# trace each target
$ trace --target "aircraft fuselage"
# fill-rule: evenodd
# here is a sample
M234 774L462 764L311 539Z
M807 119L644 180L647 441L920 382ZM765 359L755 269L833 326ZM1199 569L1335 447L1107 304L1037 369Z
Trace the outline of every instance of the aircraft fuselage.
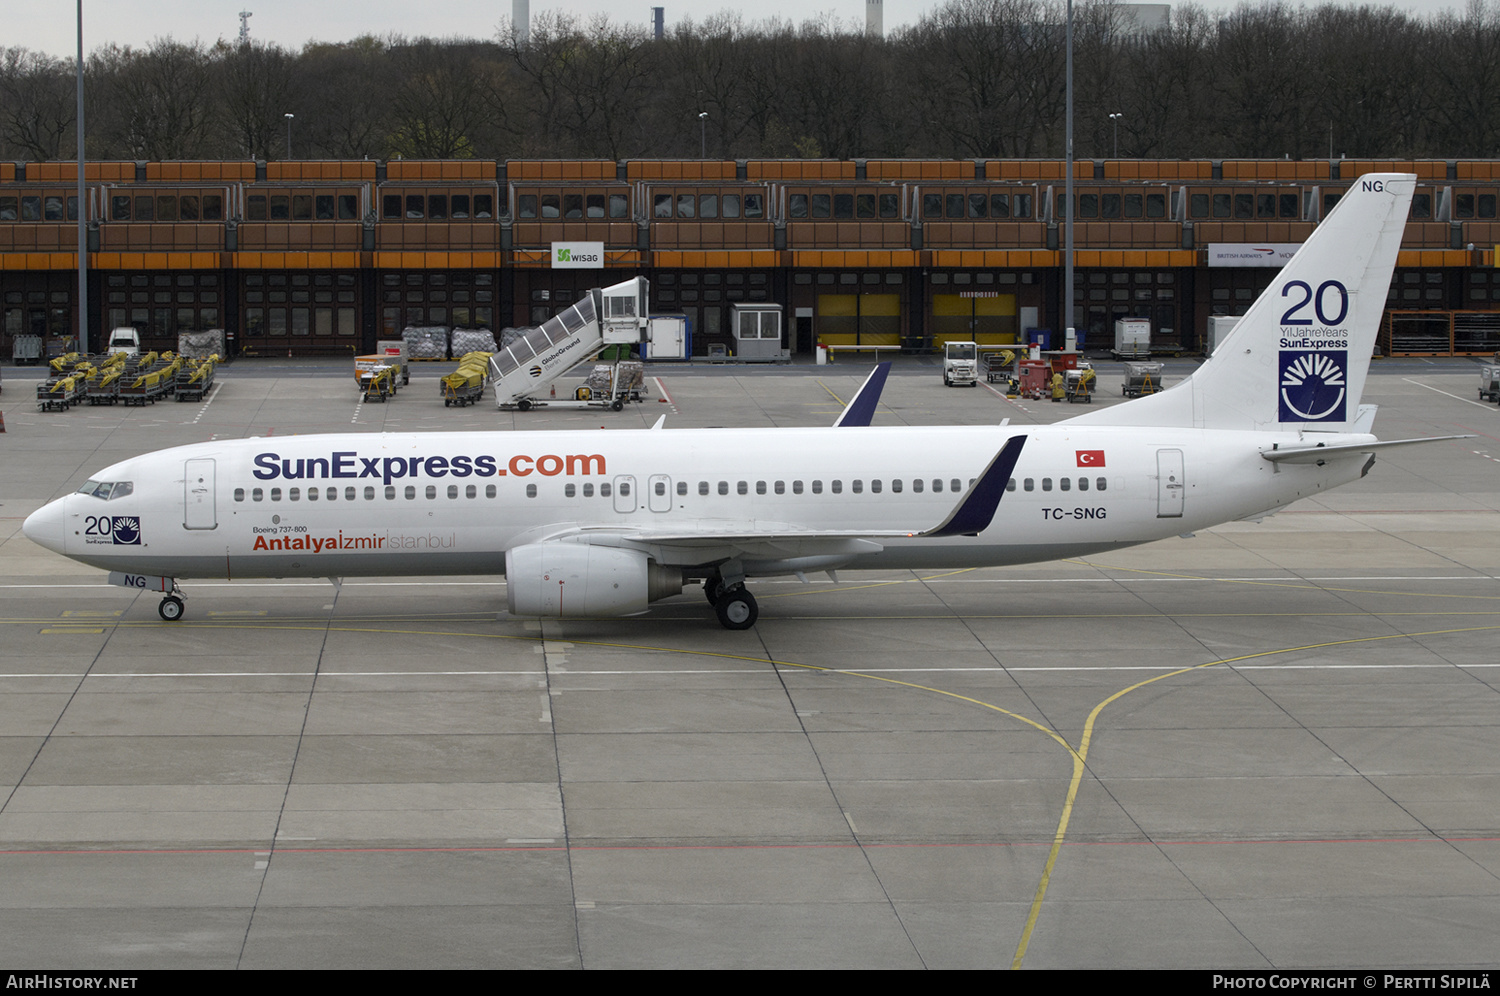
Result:
M662 562L690 569L723 558L714 538L728 528L778 537L750 556L746 574L788 572L779 562L806 555L853 568L967 567L1043 561L1139 544L1264 512L1361 476L1367 457L1344 457L1325 465L1273 465L1259 455L1273 444L1306 444L1297 433L1061 426L985 427L394 434L254 438L183 446L124 461L94 475L97 483L131 483L130 493L109 499L78 492L39 511L27 533L75 560L110 570L187 578L501 574L507 549L596 527L624 537ZM978 536L880 538L875 545L840 547L836 533L922 531L941 521L1006 440L1017 434L1028 440L992 522ZM652 537L668 531L678 539L654 551ZM1373 440L1367 435L1337 435L1330 440ZM702 543L681 540L701 531Z

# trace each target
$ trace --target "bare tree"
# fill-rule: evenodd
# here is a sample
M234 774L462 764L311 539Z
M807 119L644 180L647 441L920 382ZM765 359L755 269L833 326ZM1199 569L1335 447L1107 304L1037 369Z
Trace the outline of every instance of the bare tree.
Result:
M661 111L671 125L665 130L677 136L680 145L697 150L705 141L713 154L727 156L743 148L742 139L755 125L746 111L750 81L739 58L747 44L745 27L739 15L725 12L710 17L700 25L687 18L680 22L666 42L660 60L666 85L660 99ZM709 115L700 130L698 115L705 112Z
M42 161L61 159L65 151L71 154L76 113L73 64L22 48L0 49L0 140L10 157Z
M881 39L828 15L797 25L779 19L749 23L730 13L682 23L660 44L640 29L551 11L536 17L526 45L511 32L497 40L371 38L288 51L268 45L202 47L162 38L143 49L101 47L87 64L91 155L126 158L283 155L284 113L296 113L297 151L339 157L610 157L696 155L705 136L709 153L721 157L1060 156L1064 150L1064 0L942 0L914 25ZM1166 158L1321 156L1468 157L1500 155L1500 40L1500 0L1471 0L1461 13L1421 18L1378 4L1294 6L1287 0L1260 0L1214 16L1190 2L1174 5L1168 25L1138 31L1116 0L1075 0L1075 149L1081 156L1114 154L1112 113L1120 112L1119 153ZM16 48L0 50L0 156L53 160L71 152L73 106L67 61Z
M1214 54L1209 64L1210 84L1227 127L1222 149L1223 155L1251 158L1280 158L1288 154L1294 159L1317 154L1316 129L1310 111L1319 98L1321 79L1311 68L1311 49L1305 14L1277 0L1256 6L1243 4L1220 23Z
M812 139L813 144L798 151L808 157L850 158L883 153L884 149L872 126L875 117L873 110L888 98L889 77L884 42L829 16L800 25L780 97L784 120L796 134Z
M103 123L92 132L100 141L104 157L159 160L202 158L210 153L208 140L213 109L208 55L199 43L183 44L168 38L155 40L145 51L111 46L97 50L92 56L89 69L102 100L104 114L94 114L90 120Z
M218 101L224 112L226 145L238 155L263 160L287 157L283 125L286 112L299 113L304 103L298 83L299 61L295 55L278 46L253 43L231 46L221 42L213 51Z
M1212 107L1205 83L1211 58L1210 49L1217 26L1201 6L1186 4L1174 7L1169 25L1140 35L1120 53L1122 76L1114 96L1125 119L1121 122L1121 155L1137 157L1188 158L1209 154L1214 147L1206 138L1218 115Z
M990 156L1033 156L1050 150L1060 139L1047 140L1049 135L1060 135L1065 89L1065 15L1060 5L1050 0L950 0L919 22L908 39L912 50L906 60L912 74L909 89L917 95L936 145L951 155Z
M1462 18L1446 12L1434 19L1428 44L1423 47L1421 62L1435 126L1434 143L1445 156L1493 156L1500 152L1500 111L1492 97L1500 83L1500 16L1493 5L1485 0L1470 0Z
M304 93L318 95L316 100L305 100L297 111L298 132L312 153L342 159L387 156L387 137L393 129L388 120L391 103L392 72L385 42L368 35L338 45L314 44L305 47L298 59Z
M1422 115L1414 113L1421 102L1412 98L1423 90L1422 77L1430 69L1419 60L1400 55L1420 48L1424 32L1402 12L1390 7L1342 8L1326 4L1307 13L1306 32L1314 56L1312 61L1321 79L1320 100L1312 120L1321 128L1326 120L1329 130L1329 156L1387 157L1413 154L1422 126Z
M389 141L392 153L409 158L449 159L501 154L493 143L502 103L497 97L500 83L499 67L484 43L439 42L423 39L394 47L391 61L395 79L391 92L391 117L394 129Z
M744 80L744 115L749 127L745 149L745 155L772 157L796 155L797 138L783 121L785 114L785 94L796 34L793 26L785 21L771 19L760 24L744 38L736 50L736 69ZM813 141L804 136L803 142Z
M533 21L529 42L521 44L514 32L501 42L523 81L517 96L528 104L535 130L555 149L572 149L578 154L617 158L649 148L655 139L640 127L651 93L660 87L654 46L644 29L616 27L602 14L585 22L569 15L546 12Z

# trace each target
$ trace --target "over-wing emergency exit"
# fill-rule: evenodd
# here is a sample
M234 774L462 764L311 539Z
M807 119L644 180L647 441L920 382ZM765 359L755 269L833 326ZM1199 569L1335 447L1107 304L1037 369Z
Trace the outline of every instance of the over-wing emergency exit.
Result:
M1361 177L1198 372L1169 390L1048 426L870 427L881 377L873 377L837 424L830 428L359 434L225 440L170 449L116 463L26 519L28 538L77 561L111 571L113 582L161 590L163 619L182 616L180 579L505 574L509 609L516 615L565 618L632 615L698 581L722 624L736 630L755 624L759 607L745 584L750 578L848 569L965 567L1022 563L1093 554L1263 514L1366 474L1380 449L1430 440L1379 441L1370 432L1375 411L1359 403L1415 180L1402 173ZM619 314L606 287L593 304L601 315Z

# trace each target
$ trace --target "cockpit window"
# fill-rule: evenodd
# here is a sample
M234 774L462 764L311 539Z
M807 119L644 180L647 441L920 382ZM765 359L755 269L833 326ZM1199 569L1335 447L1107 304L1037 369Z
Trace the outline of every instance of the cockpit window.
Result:
M92 480L87 482L78 490L78 494L87 494L102 500L110 500L124 497L133 493L133 482L101 482Z

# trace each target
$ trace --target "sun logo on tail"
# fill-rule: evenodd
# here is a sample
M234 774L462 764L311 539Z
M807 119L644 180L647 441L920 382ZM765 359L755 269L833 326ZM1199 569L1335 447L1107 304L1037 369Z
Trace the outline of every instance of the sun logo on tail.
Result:
M1283 351L1280 355L1280 404L1279 421L1286 422L1344 421L1345 415L1347 353L1343 351Z

